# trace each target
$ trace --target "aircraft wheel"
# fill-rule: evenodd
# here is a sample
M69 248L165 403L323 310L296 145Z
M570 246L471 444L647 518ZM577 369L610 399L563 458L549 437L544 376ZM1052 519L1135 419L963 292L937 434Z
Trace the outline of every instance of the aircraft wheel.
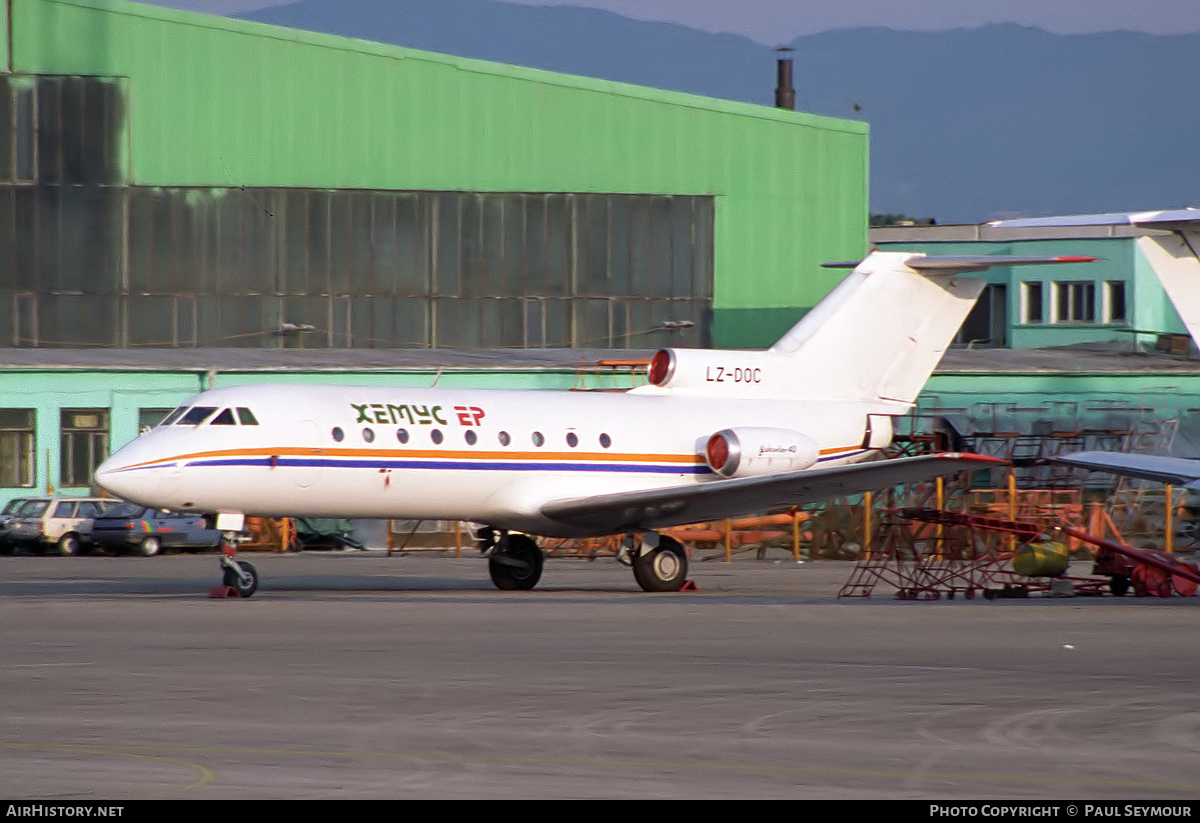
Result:
M682 545L673 539L665 536L660 536L660 542L658 547L634 558L633 565L635 580L645 592L658 592L679 591L686 581L688 568L686 553Z
M489 558L489 573L493 582L499 590L532 590L538 582L543 569L544 559L542 551L530 537L523 535L507 535L495 548Z
M162 548L160 539L153 536L148 536L138 545L138 552L141 556L148 557L158 555Z
M258 578L256 570L250 563L243 561L237 563L249 580L245 580L232 568L224 568L223 585L234 588L242 598L248 598L256 591L258 584Z
M1130 577L1125 575L1114 575L1110 575L1110 590L1113 596L1122 597L1127 593L1130 587Z

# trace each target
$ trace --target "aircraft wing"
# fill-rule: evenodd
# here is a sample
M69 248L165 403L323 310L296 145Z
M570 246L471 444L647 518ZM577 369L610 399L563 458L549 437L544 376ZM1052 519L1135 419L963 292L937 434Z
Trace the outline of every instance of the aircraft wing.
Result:
M1200 460L1158 455L1088 451L1054 457L1056 462L1075 467L1167 483L1190 485L1200 480Z
M1007 462L994 457L957 453L945 453L791 472L781 474L722 480L686 486L552 501L542 506L541 513L548 518L571 527L598 533L614 533L631 530L649 530L779 509L969 470L990 468Z
M1197 226L1200 222L1200 209L1186 208L1182 209L1136 212L1094 214L992 221L989 225L998 228L1023 228L1128 225L1168 229Z

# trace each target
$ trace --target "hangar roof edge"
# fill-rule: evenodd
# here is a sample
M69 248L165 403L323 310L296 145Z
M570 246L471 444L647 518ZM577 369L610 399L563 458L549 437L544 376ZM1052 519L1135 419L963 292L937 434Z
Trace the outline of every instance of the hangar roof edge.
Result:
M794 123L865 135L869 133L868 122L786 109L590 77L422 50L374 41L286 27L279 25L121 0L53 0L60 3L194 26L205 27L327 48L361 52L391 58L424 60L444 63L460 70L510 76L539 82L620 94L658 102Z

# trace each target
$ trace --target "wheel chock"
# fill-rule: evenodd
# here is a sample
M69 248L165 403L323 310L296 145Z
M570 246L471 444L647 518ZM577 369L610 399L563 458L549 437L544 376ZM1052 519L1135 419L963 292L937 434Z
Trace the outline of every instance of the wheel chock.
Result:
M242 596L235 587L224 585L220 585L213 588L210 592L209 599L216 599L233 598L240 599Z
M694 580L689 579L682 585L679 591L684 592L694 592L699 591L698 587Z

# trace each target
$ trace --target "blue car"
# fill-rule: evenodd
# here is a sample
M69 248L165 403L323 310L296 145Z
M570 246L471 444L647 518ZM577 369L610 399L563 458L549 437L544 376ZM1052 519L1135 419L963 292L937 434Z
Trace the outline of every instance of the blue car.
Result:
M91 539L95 546L113 553L135 553L145 556L154 556L169 548L196 551L215 548L221 543L221 533L212 527L205 516L145 507L131 503L125 503L95 518L92 526Z

